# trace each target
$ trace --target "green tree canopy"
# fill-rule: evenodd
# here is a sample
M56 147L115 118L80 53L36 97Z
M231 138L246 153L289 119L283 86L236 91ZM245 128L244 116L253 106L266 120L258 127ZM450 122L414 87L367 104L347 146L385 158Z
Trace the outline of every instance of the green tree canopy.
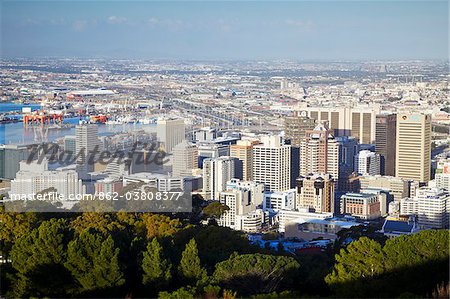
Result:
M300 267L299 263L291 257L260 254L248 254L240 255L234 254L228 260L221 262L216 265L216 269L213 275L214 280L224 287L237 291L241 295L249 295L261 293L268 293L283 289L292 285L294 279L297 275Z
M198 253L197 245L194 239L192 238L186 246L184 252L183 250L182 256L179 267L179 272L184 280L189 283L197 282L201 282L205 281L207 277L206 273L206 269L202 267Z
M203 213L208 217L216 218L220 218L225 212L229 210L229 207L217 201L215 201L211 203L204 208L203 209Z
M146 285L151 284L153 287L158 286L166 286L170 281L172 276L171 271L172 265L168 260L163 257L163 249L155 237L151 242L149 242L147 246L147 250L143 254L142 266L143 274L143 284Z
M395 297L405 292L405 285L409 286L406 290L420 296L424 296L431 291L436 284L449 279L448 269L449 255L449 232L444 230L426 230L409 236L402 236L387 240L383 248L378 242L364 237L351 243L346 249L342 249L336 257L336 262L331 273L325 279L338 296L349 297L365 297L373 295Z
M99 289L114 288L123 285L125 281L123 277L123 273L119 264L119 248L115 247L112 236L105 237L99 233L92 233L88 230L85 230L72 241L68 244L67 261L65 265L70 271L83 290L88 291Z
M63 266L66 256L66 247L69 236L68 226L64 219L50 219L52 220L42 222L40 226L29 233L20 237L15 243L12 248L11 253L12 266L18 272L17 277L13 291L13 296L20 297L34 295L60 296L65 294L65 289L69 289L68 285L72 282L70 276Z

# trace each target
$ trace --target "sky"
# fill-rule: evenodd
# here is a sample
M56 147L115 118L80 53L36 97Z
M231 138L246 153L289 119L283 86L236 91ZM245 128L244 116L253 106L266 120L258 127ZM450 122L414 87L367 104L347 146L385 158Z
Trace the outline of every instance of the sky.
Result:
M438 1L277 1L114 1L15 1L1 0L1 57L50 57L177 59L194 60L276 60L281 59L306 60L389 60L424 59L448 59L449 53L449 0Z

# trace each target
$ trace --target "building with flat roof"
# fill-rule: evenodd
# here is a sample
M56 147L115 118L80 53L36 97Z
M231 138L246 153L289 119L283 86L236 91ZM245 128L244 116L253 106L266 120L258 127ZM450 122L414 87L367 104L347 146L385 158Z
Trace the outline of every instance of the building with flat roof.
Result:
M379 188L387 191L393 195L393 200L399 202L403 198L409 197L409 181L401 178L389 176L383 176L377 175L375 176L362 176L359 178L360 184L361 189L368 188Z
M334 213L335 205L334 207L335 185L335 181L330 174L318 173L320 174L311 174L299 177L296 182L297 198L297 207L314 209L315 213Z
M428 182L430 179L431 163L431 131L432 127L430 115L420 114L402 114L397 114L396 153L396 176L421 182Z
M273 192L290 190L291 180L291 146L283 144L280 136L271 135L273 136L263 136L261 139L262 144L255 145L253 148L253 175L252 173L253 180L265 184L265 191Z
M178 144L185 140L185 124L183 119L161 118L157 120L157 136L158 140L161 144L162 149L167 153L172 153L173 148Z
M380 114L376 116L376 127L375 146L376 152L380 155L381 159L380 171L382 175L395 176L396 152L396 136L397 116L394 114Z
M371 220L379 218L381 215L380 202L377 194L361 193L345 193L341 198L341 213L346 214L366 220Z
M292 238L294 237L310 241L311 240L319 238L335 240L337 237L337 233L343 229L348 229L352 227L363 225L362 223L356 222L355 218L349 217L329 217L331 218L320 219L316 219L304 220L300 218L292 221L286 224L284 238Z

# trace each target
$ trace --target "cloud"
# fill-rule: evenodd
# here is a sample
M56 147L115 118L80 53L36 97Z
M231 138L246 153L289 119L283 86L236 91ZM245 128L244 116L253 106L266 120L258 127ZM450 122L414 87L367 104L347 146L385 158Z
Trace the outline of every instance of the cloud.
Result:
M122 24L127 22L127 18L118 16L116 16L112 15L114 16L110 16L107 18L107 22L111 24Z
M87 20L77 20L72 23L72 29L77 32L81 32L85 30L87 28L88 22Z
M312 21L306 21L295 19L286 19L284 23L289 26L294 28L300 31L310 31L313 29L314 25Z
M180 19L160 19L155 17L151 17L147 20L147 24L152 28L157 28L155 27L166 29L172 31L179 31L183 29L190 28L192 27L192 24L188 22L184 21Z

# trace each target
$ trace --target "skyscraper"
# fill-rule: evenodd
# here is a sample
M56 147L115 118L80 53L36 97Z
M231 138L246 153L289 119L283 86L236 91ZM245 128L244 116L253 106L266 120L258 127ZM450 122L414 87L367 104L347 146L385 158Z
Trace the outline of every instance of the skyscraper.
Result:
M376 130L375 145L376 151L381 157L380 173L383 175L395 176L396 152L396 136L397 116L394 114L381 114L376 116Z
M250 181L252 180L253 158L253 146L259 143L259 140L240 140L235 144L230 146L230 156L238 159L242 161L243 173L243 180Z
M343 191L348 191L353 190L351 181L355 177L351 175L354 173L354 169L355 157L359 150L359 145L357 141L354 137L344 136L335 137L335 138L339 145L339 167L338 186L338 190Z
M272 192L289 190L291 182L291 164L290 160L291 156L291 146L283 144L280 136L263 136L261 139L262 144L255 145L253 148L253 180L257 182L265 184L265 190Z
M332 130L328 129L325 125L319 124L312 130L306 131L305 138L301 143L300 152L300 175L305 176L311 173L330 173L336 181L339 177L339 144L334 137Z
M178 144L184 140L185 140L185 124L183 119L161 118L157 120L157 137L159 142L161 142L161 146L165 151L167 153L172 153L172 149Z
M292 116L284 118L284 126L285 138L291 140L291 145L299 147L301 143L301 141L305 138L305 134L307 130L312 130L315 126L315 120L304 116Z
M297 179L297 207L302 208L313 208L317 214L318 213L335 212L334 199L335 183L331 175L327 174L310 174L312 175L302 176Z
M97 125L93 124L84 124L76 126L76 151L77 159L76 163L78 172L81 179L87 179L87 173L94 171L94 163L89 163L89 160L93 160L94 158L91 153L95 149L99 150L98 129Z
M198 151L197 146L191 143L184 140L173 148L173 176L177 177L178 176L192 176L192 170L198 168Z
M421 182L428 182L430 178L431 146L431 116L422 114L397 114L396 159L396 176Z
M239 176L240 175L236 173L238 168L237 163L240 160L227 156L222 157L205 159L203 162L203 190L205 199L209 200L211 199L215 200L219 200L219 193L226 190L227 181L228 181Z

